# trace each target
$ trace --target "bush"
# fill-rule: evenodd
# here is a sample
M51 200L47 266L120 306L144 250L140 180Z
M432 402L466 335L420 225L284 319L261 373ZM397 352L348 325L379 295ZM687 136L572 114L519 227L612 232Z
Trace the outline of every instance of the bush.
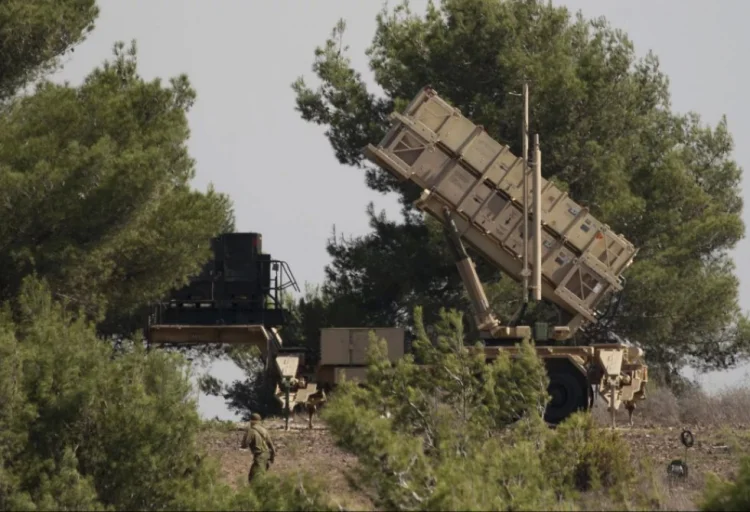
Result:
M560 425L547 443L544 457L548 462L548 473L558 487L583 491L598 490L602 488L613 488L621 484L630 482L634 476L630 461L630 451L628 446L615 431L601 429L597 427L591 415L587 413L579 413L572 416Z
M547 510L570 508L578 490L622 488L633 477L627 445L614 433L600 433L589 414L575 415L552 432L540 419L547 401L545 368L530 343L522 343L517 357L502 356L492 364L486 364L483 354L466 348L459 314L444 311L429 337L418 307L415 313L415 354L425 366L417 366L410 355L392 365L387 361L384 341L373 339L366 387L345 383L335 393L323 414L338 444L359 456L361 467L355 476L376 506L390 510L521 510Z
M708 511L714 511L718 510L727 511L743 511L750 510L750 457L746 457L742 460L739 473L735 481L732 482L724 480L710 473L701 505L701 510Z
M667 387L653 383L648 386L647 399L637 404L635 420L644 425L671 426L691 425L706 426L722 426L726 425L743 426L750 426L750 389L741 387L725 389L717 393L709 394L697 387L686 389L679 393L675 393ZM609 425L609 414L601 401L593 408L599 424ZM625 419L626 413L622 408L619 413L621 421Z
M227 384L208 374L204 374L198 379L199 389L209 395L223 397L229 410L240 415L243 421L249 421L251 413L259 413L264 417L281 413L283 409L282 405L275 395L275 381L267 379L263 360L257 347L234 346L228 350L229 359L237 365L245 374L245 379Z
M0 316L0 509L28 510L41 509L189 510L204 509L325 509L321 493L304 481L293 483L270 478L257 487L243 489L238 495L221 483L215 463L204 456L196 441L201 426L185 361L179 355L158 351L147 353L141 345L132 343L115 355L110 344L97 338L93 327L52 300L44 284L28 279L15 307L15 321L8 306Z

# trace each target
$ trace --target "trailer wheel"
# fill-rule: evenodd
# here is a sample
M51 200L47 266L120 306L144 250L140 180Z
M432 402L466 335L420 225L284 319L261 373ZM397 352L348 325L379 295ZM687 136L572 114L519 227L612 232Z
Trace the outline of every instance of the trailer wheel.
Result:
M589 392L586 380L575 367L566 361L556 361L548 363L548 374L549 380L548 393L551 397L546 409L544 417L546 422L555 425L559 424L575 412L588 409L589 400Z

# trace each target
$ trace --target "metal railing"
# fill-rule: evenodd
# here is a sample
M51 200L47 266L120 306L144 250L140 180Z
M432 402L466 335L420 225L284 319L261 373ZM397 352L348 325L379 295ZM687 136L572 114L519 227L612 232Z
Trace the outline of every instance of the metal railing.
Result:
M148 325L158 325L164 323L166 311L176 309L184 311L191 310L212 310L218 314L222 312L230 313L237 310L253 312L253 316L263 319L267 311L269 318L279 318L279 313L284 314L283 295L284 290L291 288L299 292L299 287L290 267L285 261L277 260L259 260L257 270L249 281L257 283L254 288L252 284L245 290L249 295L223 297L215 294L216 283L221 282L224 277L220 272L211 276L210 296L191 298L176 297L173 295L153 304L148 320ZM263 276L269 276L267 282L263 282ZM243 282L236 280L236 275L233 283Z

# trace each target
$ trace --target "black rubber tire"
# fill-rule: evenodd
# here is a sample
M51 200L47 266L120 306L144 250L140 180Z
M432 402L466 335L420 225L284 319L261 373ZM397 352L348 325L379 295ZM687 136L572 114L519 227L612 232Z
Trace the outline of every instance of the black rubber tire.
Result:
M557 365L548 369L549 382L548 391L551 398L545 411L544 419L548 424L557 425L576 412L587 409L590 401L588 386L577 370L569 364Z
M694 442L694 437L691 431L687 430L683 430L680 437L682 443L686 448L690 448L693 446Z

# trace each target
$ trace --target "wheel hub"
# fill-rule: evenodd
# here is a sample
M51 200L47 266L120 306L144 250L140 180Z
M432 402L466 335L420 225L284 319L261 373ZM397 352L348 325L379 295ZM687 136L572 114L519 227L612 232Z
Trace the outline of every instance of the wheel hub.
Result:
M551 399L549 405L554 408L561 407L565 405L568 399L568 395L567 391L564 386L558 384L550 387L549 392Z

